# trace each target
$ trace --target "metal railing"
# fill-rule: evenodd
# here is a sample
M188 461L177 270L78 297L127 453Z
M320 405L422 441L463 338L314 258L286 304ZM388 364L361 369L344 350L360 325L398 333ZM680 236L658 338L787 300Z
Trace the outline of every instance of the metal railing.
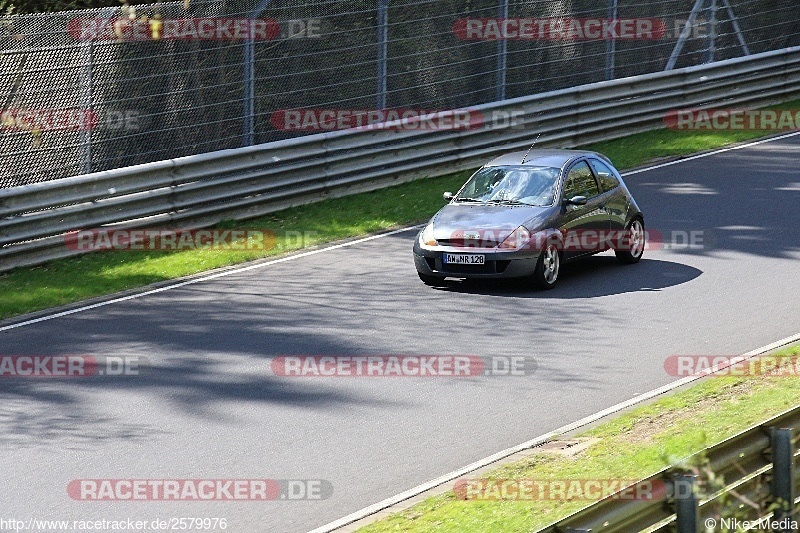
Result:
M709 519L719 520L715 506L723 495L734 490L740 501L758 502L766 497L775 504L774 510L761 517L758 510L748 505L742 505L736 518L753 521L766 517L779 521L792 518L792 509L800 500L796 496L800 487L800 480L795 474L800 455L795 446L794 428L800 427L800 407L795 407L761 424L754 426L703 451L709 469L718 478L725 479L725 487L705 497L698 496L696 476L678 473L670 466L631 487L666 484L666 498L649 500L619 498L612 495L536 532L540 533L619 532L629 533L633 531L695 533L705 531L704 522ZM624 493L629 487L618 492Z
M105 7L44 13L23 13L56 6L46 2L14 2L13 13L0 10L0 189L167 159L293 138L325 130L278 123L275 118L288 111L443 110L473 106L601 81L634 76L782 49L800 44L800 29L792 0L572 0L557 3L547 0L332 0L218 0L110 2L92 0L78 3Z
M509 150L526 148L541 134L537 146L572 147L662 127L668 111L724 105L753 107L786 101L800 92L800 46L787 49L670 71L585 85L473 107L465 112L484 119L479 127L448 129L404 129L402 121L306 136L249 147L207 153L0 190L0 272L82 252L64 246L65 233L111 225L123 227L173 227L187 229L211 225L222 220L250 218L302 204L390 186L423 177L442 175L479 166L490 157ZM491 117L508 117L514 115L516 124L494 122Z

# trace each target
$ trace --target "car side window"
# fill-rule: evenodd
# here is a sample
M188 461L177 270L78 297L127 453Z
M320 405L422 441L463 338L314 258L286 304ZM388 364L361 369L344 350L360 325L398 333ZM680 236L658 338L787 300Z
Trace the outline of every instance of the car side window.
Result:
M565 184L563 197L569 199L578 196L585 196L588 200L599 194L598 186L586 161L581 161L572 167L567 176Z
M603 192L609 191L619 186L619 181L614 175L613 171L606 165L598 160L594 159L590 159L591 163L594 169Z

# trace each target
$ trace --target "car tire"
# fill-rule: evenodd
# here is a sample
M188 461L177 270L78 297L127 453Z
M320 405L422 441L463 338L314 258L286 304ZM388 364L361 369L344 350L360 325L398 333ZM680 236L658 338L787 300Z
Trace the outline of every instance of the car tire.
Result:
M548 290L554 288L557 283L560 272L561 255L556 244L549 244L539 256L532 278L533 286L541 290Z
M419 279L426 285L435 287L444 285L444 278L436 276L425 274L418 272Z
M626 250L615 249L615 254L618 260L624 264L634 264L640 261L644 251L646 243L646 234L643 221L639 218L635 218L630 222L626 228L626 232L629 232L630 244L630 248Z

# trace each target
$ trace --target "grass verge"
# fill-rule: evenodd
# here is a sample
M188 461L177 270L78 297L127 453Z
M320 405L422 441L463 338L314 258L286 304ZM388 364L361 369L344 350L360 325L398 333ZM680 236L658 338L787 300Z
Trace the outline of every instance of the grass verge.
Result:
M426 220L443 205L441 193L446 190L457 190L469 175L469 171L430 179L420 180L386 189L289 209L246 222L227 222L219 226L234 229L256 229L273 231L277 237L276 245L268 250L246 251L218 250L189 250L177 252L100 252L54 261L42 266L18 269L0 274L0 319L70 303L260 258L275 256L311 245L357 236ZM764 136L766 131L724 131L720 132L674 131L665 129L643 133L583 147L606 154L621 168L639 166L660 158L679 156ZM781 105L785 107L800 104L798 101Z
M755 377L711 377L690 388L637 408L600 425L579 436L599 439L582 453L571 457L547 453L534 453L522 460L508 464L480 477L498 479L568 480L573 479L642 479L657 472L669 464L744 430L798 404L800 397L800 379L759 376ZM584 501L545 500L533 501L485 501L456 499L451 492L426 499L407 509L357 530L364 533L405 532L450 532L481 531L530 532L567 516L592 502ZM781 355L800 355L800 344L777 352Z

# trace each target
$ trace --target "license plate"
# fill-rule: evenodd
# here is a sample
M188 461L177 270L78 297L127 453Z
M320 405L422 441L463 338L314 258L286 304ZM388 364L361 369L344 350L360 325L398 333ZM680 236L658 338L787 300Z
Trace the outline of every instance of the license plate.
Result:
M443 259L445 263L449 264L472 265L481 265L485 264L485 255L474 255L452 254L444 254Z

